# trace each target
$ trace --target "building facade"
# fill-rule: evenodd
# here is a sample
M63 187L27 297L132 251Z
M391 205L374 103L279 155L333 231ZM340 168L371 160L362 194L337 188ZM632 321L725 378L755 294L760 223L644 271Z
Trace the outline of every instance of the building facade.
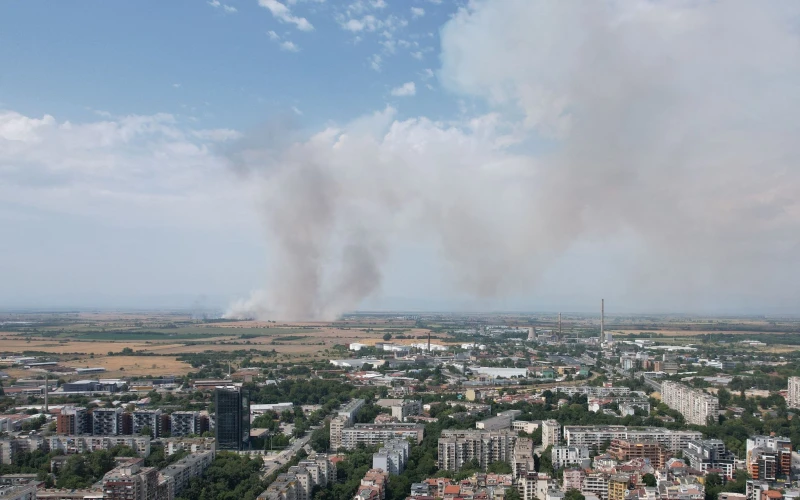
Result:
M248 396L247 392L238 387L233 386L215 387L215 421L216 447L221 450L230 450L241 451L249 449L250 416Z
M719 403L717 398L699 389L695 389L681 383L670 381L665 381L661 383L661 391L662 401L671 408L681 413L684 417L687 423L698 425L706 425L710 421L716 422L719 416Z
M516 432L509 430L493 431L444 429L438 441L438 465L440 469L455 471L459 470L468 462L475 460L484 471L488 465L496 461L502 461L511 462L514 448L517 437Z

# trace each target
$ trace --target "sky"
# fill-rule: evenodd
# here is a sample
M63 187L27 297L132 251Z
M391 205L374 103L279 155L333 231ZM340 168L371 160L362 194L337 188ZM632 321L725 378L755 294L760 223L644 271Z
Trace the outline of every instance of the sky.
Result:
M608 313L653 312L795 314L800 298L800 18L797 2L646 0L592 2L523 0L198 0L98 2L28 0L0 2L0 308L212 308L237 316L291 319L328 319L351 310L593 311L604 296Z

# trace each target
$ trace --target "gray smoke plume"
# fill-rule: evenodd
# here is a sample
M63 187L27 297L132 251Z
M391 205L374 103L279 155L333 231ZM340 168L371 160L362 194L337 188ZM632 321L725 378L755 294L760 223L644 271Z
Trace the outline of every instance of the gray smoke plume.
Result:
M446 91L487 103L495 111L446 124L422 118L397 120L392 107L340 128L329 128L308 139L293 137L275 141L271 134L253 133L232 155L254 181L263 184L265 221L277 252L268 290L232 306L229 315L262 315L287 319L332 318L379 290L391 242L400 237L427 241L440 250L445 269L460 289L480 298L534 287L538 277L577 242L622 238L631 241L634 264L629 286L636 293L679 293L689 301L701 299L717 286L744 297L762 293L798 298L800 223L800 40L797 27L799 4L792 2L558 2L511 0L502 2L478 2L462 10L443 28L440 80Z

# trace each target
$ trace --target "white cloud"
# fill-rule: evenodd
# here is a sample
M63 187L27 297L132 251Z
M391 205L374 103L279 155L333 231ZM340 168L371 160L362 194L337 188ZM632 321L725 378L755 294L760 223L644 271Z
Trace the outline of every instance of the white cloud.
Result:
M221 8L224 12L229 13L236 13L237 9L231 5L225 4L217 0L211 0L206 3L215 8Z
M298 46L291 41L286 40L286 41L281 42L280 45L281 50L292 52L297 52L300 50Z
M385 0L371 0L370 4L373 8L380 9L386 8L388 5Z
M433 78L434 74L433 70L429 68L425 68L420 74L420 76L423 80L427 80Z
M315 30L313 26L306 18L292 15L291 11L288 7L277 0L259 0L259 5L269 10L275 18L284 23L294 24L300 31L310 31Z
M281 41L281 36L274 31L268 31L267 34L270 40L277 42L281 50L289 52L300 52L300 47L293 42L289 40L285 40Z
M181 87L182 85L179 83L173 83L172 86L173 88L177 88L176 89Z
M391 90L391 95L396 96L414 96L416 93L416 86L414 82L408 82L404 84Z
M298 107L294 106L291 107L291 108L294 113L299 116L302 116L303 114L303 113Z
M381 72L382 58L381 56L377 54L373 54L368 60L370 66L374 71Z
M422 51L415 51L410 53L411 57L418 60L422 60L424 56Z
M411 7L411 11L412 17L417 18L422 17L425 15L425 11L423 8L419 7Z

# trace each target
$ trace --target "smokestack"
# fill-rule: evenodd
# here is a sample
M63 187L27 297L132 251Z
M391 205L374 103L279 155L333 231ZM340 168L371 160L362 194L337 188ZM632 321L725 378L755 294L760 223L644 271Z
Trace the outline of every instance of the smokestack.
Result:
M601 331L600 336L600 340L602 343L605 339L604 328L604 299L601 299L601 327L600 325Z
M560 313L558 313L558 335L560 339L562 335L562 314Z
M48 398L49 386L48 388L49 382L49 373L47 372L46 371L45 380L44 404L44 413L49 413Z
M429 329L428 340L428 352L430 355L431 351L431 332Z

